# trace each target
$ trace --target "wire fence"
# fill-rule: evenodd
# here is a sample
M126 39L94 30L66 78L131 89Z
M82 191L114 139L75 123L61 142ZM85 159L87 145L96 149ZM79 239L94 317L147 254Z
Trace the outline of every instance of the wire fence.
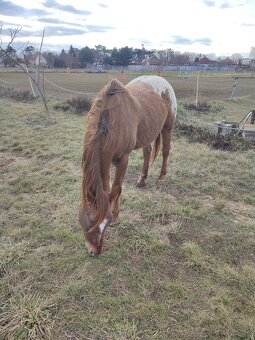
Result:
M23 78L22 80L11 81L13 82L7 81L5 80L0 78L0 82L1 82L8 85L14 85L14 86L19 83L23 83L24 82Z
M59 85L56 84L52 82L46 78L44 76L44 80L48 83L55 87L56 88L61 90L67 92L75 94L84 95L94 96L98 93L90 92L82 92L74 90L68 89Z
M235 97L241 97L248 96L255 97L255 78L251 77L239 78L237 83L235 85L235 76L221 77L219 75L210 77L202 76L199 79L195 76L185 79L186 78L179 78L178 75L166 75L165 77L172 85L175 90L178 99L191 99L197 97L212 99L227 99ZM95 75L98 81L98 86L93 85L93 90L92 92L89 80L83 86L81 77L85 79L84 73L73 73L71 78L69 73L62 73L60 77L58 73L51 72L44 76L45 89L49 95L54 94L68 93L71 95L82 95L95 96L100 88L105 84L102 80L101 82L99 73ZM15 89L20 90L24 87L26 90L30 88L29 82L26 75L21 73L15 75L12 71L12 78L10 73L3 77L4 73L0 73L0 86L7 87L12 87ZM132 80L136 75L129 76L127 73L127 81ZM112 77L118 77L118 73L114 73ZM109 75L108 78L104 77L108 81L110 77ZM17 79L13 79L16 75ZM22 79L18 79L18 77L22 77ZM48 79L51 77L55 79Z
M209 129L211 129L215 131L219 129L220 125L217 123L211 123L207 122L192 118L193 117L186 116L179 113L177 115L177 119L178 119L192 123L195 125L198 125L203 126ZM223 128L225 131L230 132L238 132L242 131L243 128L237 127L233 127L226 125L224 125Z
M182 78L170 76L164 77L171 83L175 91L177 98L187 101L194 100L199 98L214 99L232 99L236 97L248 97L255 98L255 78L246 78L238 79L235 77L226 77L222 79L218 77L204 77ZM47 77L44 74L40 76L40 82L47 93L62 99L65 98L67 93L71 96L87 96L92 97L96 96L98 92L91 92L91 85L89 81L84 86L83 81L88 76L83 74L75 73L72 78L69 74L62 73L58 78L58 74L48 73ZM231 133L236 134L245 132L244 126L248 119L241 125L241 121L235 125L222 122L215 122L215 123L203 121L193 117L177 112L177 119L180 123L182 121L194 126L200 126L209 129L215 133L220 133L227 134ZM21 74L23 79L16 79L2 78L0 72L0 87L11 88L15 90L24 89L31 89L32 85L25 73ZM108 82L110 78L116 78L116 74L104 78L100 83L97 73L93 80L95 87L95 81L99 90ZM54 77L54 81L47 78L50 75ZM136 75L132 75L131 79L127 78L127 82L133 79ZM88 91L81 91L81 88L88 88ZM76 86L76 89L71 87Z

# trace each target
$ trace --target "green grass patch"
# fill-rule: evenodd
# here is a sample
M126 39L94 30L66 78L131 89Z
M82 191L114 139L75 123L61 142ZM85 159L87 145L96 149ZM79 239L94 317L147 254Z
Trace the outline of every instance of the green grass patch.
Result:
M175 131L169 163L169 171L164 182L157 182L162 159L160 155L151 166L146 187L140 190L135 186L142 164L142 151L136 151L131 154L128 170L124 180L122 197L121 224L107 229L102 254L97 258L90 258L86 253L82 231L77 219L81 193L81 171L80 167L85 119L80 116L53 109L54 101L49 101L50 116L46 116L40 102L22 103L2 97L0 101L1 141L0 168L1 175L0 224L0 338L7 339L226 339L253 339L255 334L254 257L255 241L254 216L254 173L255 157L253 149L236 149L232 152L212 148L204 142L191 143L185 134ZM224 107L231 116L232 110L242 109L243 102L224 103Z

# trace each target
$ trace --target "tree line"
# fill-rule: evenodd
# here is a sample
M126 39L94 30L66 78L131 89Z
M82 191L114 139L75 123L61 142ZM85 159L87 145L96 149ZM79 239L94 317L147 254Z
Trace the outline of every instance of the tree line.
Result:
M160 51L154 50L147 50L143 48L139 49L126 46L121 48L108 49L102 45L96 45L95 48L90 48L86 46L80 49L75 48L71 45L68 50L62 49L60 53L44 52L42 54L50 68L82 68L94 63L106 65L119 66L126 66L132 63L137 64L141 63L143 59L157 55L157 59L161 65L174 64L178 64L183 65L188 63L186 62L191 62L194 57L192 54L176 52L170 49ZM24 59L29 59L29 54L27 54ZM33 54L33 51L29 52Z
M139 64L145 59L149 59L153 58L156 65L190 65L199 60L202 56L202 54L187 52L181 53L170 48L162 50L149 49L145 49L142 44L142 48L134 48L126 46L127 47L108 49L102 45L95 45L94 49L87 46L81 48L76 48L71 45L68 50L63 49L59 52L54 52L48 51L41 54L45 59L49 68L85 68L89 64L97 64L117 66L126 66L130 64ZM31 45L25 47L22 52L15 50L14 45L9 43L7 47L8 51L5 51L2 45L0 51L0 63L4 64L7 67L12 66L12 61L16 59L24 63L28 66L32 58L37 52L35 48ZM235 53L229 58L225 58L238 65L242 59L242 55ZM217 57L213 52L211 54L205 55L210 59L223 64L225 59L222 57ZM250 57L254 59L255 57L255 46L251 48ZM13 40L20 28L10 32L13 36Z
M200 59L202 55L194 53L186 52L182 53L171 49L159 50L151 49L153 50L126 47L109 49L102 45L96 45L95 48L90 48L86 46L80 49L76 48L71 45L68 50L62 49L59 53L50 51L42 52L42 56L46 59L48 68L85 68L87 65L95 63L99 64L117 66L126 66L130 64L140 64L143 59L155 57L157 65L189 65ZM36 53L36 49L31 44L23 50L23 56L19 55L20 62L24 62L28 67L32 56ZM11 59L2 57L2 62L6 67L10 66L14 66ZM231 59L237 63L243 57L238 54L234 54ZM14 58L16 54L16 50L13 46L9 46L8 51ZM207 57L215 60L217 59L216 55L211 54ZM219 57L217 61L221 61Z

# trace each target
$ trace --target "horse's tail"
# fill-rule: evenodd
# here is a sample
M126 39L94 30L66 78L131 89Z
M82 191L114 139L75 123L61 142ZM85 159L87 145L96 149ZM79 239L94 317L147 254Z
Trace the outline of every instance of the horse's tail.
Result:
M160 133L155 140L153 146L151 158L153 162L155 160L160 150L161 144L161 133Z

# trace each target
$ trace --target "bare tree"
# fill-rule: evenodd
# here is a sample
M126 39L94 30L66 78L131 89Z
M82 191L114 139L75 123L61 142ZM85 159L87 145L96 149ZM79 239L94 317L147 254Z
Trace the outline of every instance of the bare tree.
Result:
M231 55L230 59L233 60L237 65L240 61L241 59L242 61L242 55L238 53L235 53Z
M255 46L253 46L252 48L251 46L250 53L250 57L251 59L255 59Z
M22 63L22 62L18 56L17 52L13 47L13 43L18 34L21 30L21 27L17 27L13 29L9 29L10 35L10 40L7 45L8 46L4 49L2 46L2 40L1 35L2 31L2 27L0 27L0 56L9 63L17 66L20 67L27 76L29 79L33 93L34 93L32 84L34 85L38 92L43 102L46 111L48 112L48 108L46 100L44 91L40 88L39 76L40 70L40 65L41 53L44 37L45 30L43 30L43 31L39 52L39 58L37 67L38 75L35 79L31 76L26 65ZM19 49L19 54L25 55L24 54L25 50L28 45L28 43L27 43Z

